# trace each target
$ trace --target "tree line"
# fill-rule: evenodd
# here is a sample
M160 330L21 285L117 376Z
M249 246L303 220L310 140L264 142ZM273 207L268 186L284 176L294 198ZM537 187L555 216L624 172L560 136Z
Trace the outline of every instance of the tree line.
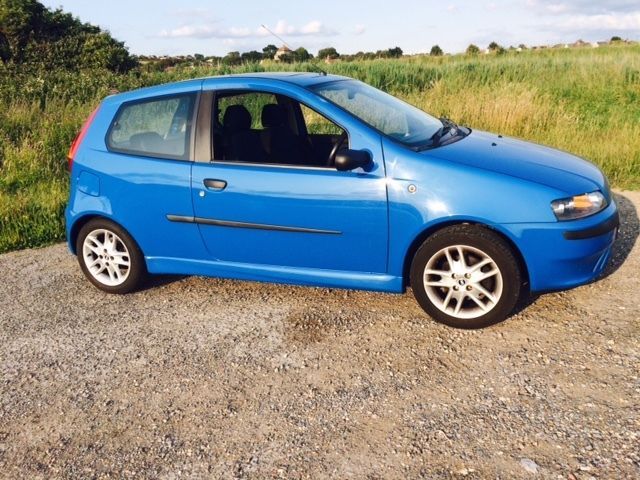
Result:
M70 70L89 68L103 68L119 73L124 73L136 67L138 63L122 42L117 41L107 32L94 25L82 22L71 14L64 12L60 9L51 10L36 0L0 0L0 60L5 64L39 67L46 69L60 68Z
M36 0L0 0L0 62L5 66L30 70L37 69L51 70L60 69L70 71L86 69L105 69L115 73L125 73L136 68L142 63L147 71L159 71L183 63L197 64L212 63L229 66L260 62L264 60L276 60L283 63L306 62L315 59L331 61L340 59L346 61L401 58L404 53L400 46L373 52L360 51L354 54L339 53L335 47L322 48L315 57L304 46L294 50L269 44L260 51L256 50L245 52L233 51L221 57L199 54L177 57L136 57L130 54L124 43L113 38L108 31L84 22L60 9L49 9ZM506 53L507 49L494 41L488 45L488 52L500 55ZM476 44L470 44L466 50L466 55L477 55L482 51ZM428 55L439 57L445 54L440 45L434 45ZM623 41L618 37L612 37L611 43ZM528 48L521 44L517 49L522 50Z

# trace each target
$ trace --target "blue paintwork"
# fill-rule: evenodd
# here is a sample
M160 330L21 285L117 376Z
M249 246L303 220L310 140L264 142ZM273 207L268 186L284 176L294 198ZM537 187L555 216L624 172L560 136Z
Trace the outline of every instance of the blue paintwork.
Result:
M203 89L249 88L289 96L327 114L345 128L354 130L351 140L352 148L370 151L375 165L367 171L339 172L334 169L314 169L212 163L194 163L192 173L194 216L254 223L302 227L342 232L338 235L280 232L201 225L200 232L213 260L245 263L385 274L387 265L387 199L383 157L379 135L365 130L357 133L352 118L341 110L327 103L306 89L286 84L279 85L270 79L255 79L231 78L222 80L206 80ZM210 192L202 185L205 178L224 179L229 184L223 192Z
M192 274L274 282L399 292L404 291L406 268L417 239L444 225L465 222L484 224L504 235L521 254L532 291L568 288L591 281L602 271L610 254L615 232L583 240L565 240L562 232L593 227L616 215L616 208L600 169L570 154L526 142L475 131L459 142L417 153L381 135L307 88L315 83L344 78L314 74L271 74L240 75L187 81L111 96L104 100L76 156L71 177L71 194L66 214L68 238L72 252L74 227L89 216L104 216L122 225L138 242L151 273ZM226 89L252 89L288 95L320 112L347 130L351 148L369 151L374 162L371 168L351 172L282 166L163 160L109 152L105 144L105 133L120 104L159 95ZM558 223L549 206L552 200L600 189L611 203L605 210L586 219ZM169 222L166 214L341 232L334 234L261 230ZM222 192L205 189L203 179L224 179L228 185ZM409 184L418 188L409 194Z

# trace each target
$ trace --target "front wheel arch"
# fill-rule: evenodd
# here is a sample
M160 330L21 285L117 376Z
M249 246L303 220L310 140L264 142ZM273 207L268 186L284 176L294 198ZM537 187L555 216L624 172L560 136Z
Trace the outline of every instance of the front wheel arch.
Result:
M523 285L529 286L529 274L526 262L522 254L519 249L510 237L500 230L480 222L455 220L457 221L447 221L432 225L426 228L416 236L405 253L402 272L403 286L405 289L410 283L410 270L413 259L417 251L427 238L438 231L451 226L458 225L472 225L487 229L500 236L510 247L515 256L522 275Z

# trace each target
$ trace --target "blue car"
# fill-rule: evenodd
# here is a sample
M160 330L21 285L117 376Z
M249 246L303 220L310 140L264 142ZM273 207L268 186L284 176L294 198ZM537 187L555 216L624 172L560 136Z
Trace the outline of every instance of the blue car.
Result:
M179 82L106 97L88 120L70 149L71 186L66 218L68 244L88 279L102 291L124 294L138 288L147 274L186 274L304 285L402 293L409 285L422 308L435 320L459 328L479 328L505 319L527 293L567 289L592 281L602 272L609 258L618 228L618 213L605 176L596 166L565 152L459 126L447 119L438 119L375 88L346 77L312 73L273 73L225 76Z

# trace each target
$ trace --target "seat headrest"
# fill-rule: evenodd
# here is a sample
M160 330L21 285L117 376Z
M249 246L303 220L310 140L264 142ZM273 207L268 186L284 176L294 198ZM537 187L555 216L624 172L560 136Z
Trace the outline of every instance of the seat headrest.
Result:
M252 121L250 112L242 105L230 105L225 111L223 121L223 125L225 129L236 130L245 130L250 129Z
M276 127L281 126L285 124L285 114L284 110L280 105L274 104L268 104L263 107L262 112L261 119L263 127L267 128L272 127Z

